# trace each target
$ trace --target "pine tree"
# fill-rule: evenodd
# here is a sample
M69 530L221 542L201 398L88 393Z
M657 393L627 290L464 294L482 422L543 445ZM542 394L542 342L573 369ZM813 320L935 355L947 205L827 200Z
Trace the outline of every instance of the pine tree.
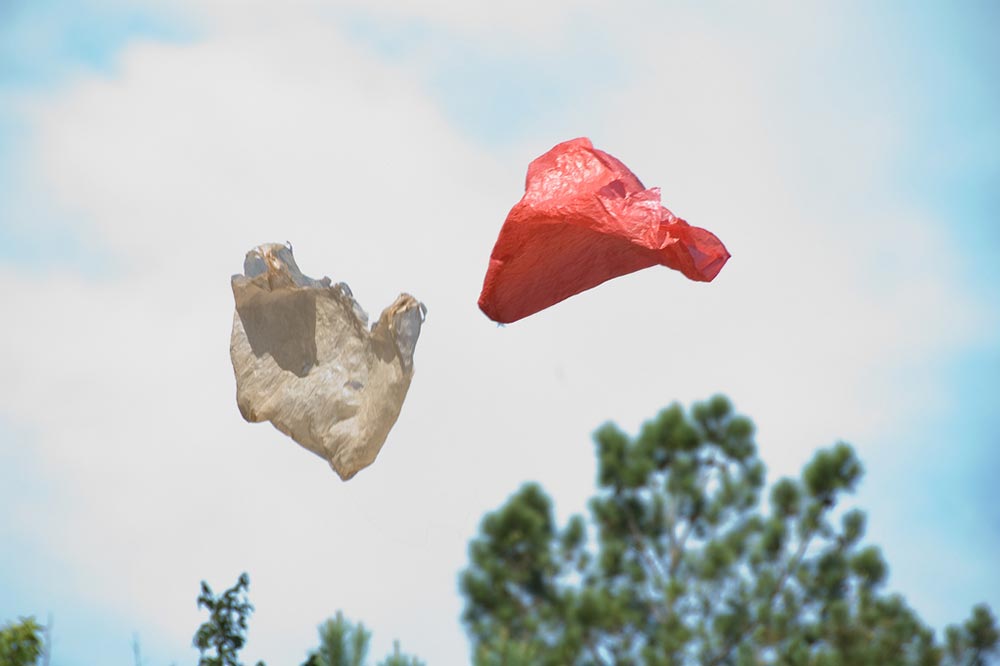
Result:
M198 628L192 643L200 652L199 666L242 666L237 654L245 646L249 615L255 610L247 596L249 577L244 572L233 587L216 597L206 582L201 582L201 593L197 599L198 607L205 607L211 616ZM257 666L264 666L263 662L258 662Z
M320 646L310 654L303 666L365 666L371 634L362 623L354 624L346 618L339 610L335 617L328 620L319 627ZM415 657L404 654L400 651L399 641L395 641L393 653L380 662L378 666L425 666L422 662Z
M471 636L475 665L753 666L767 664L794 666L921 666L989 663L998 646L996 621L986 606L978 606L964 626L949 628L943 647L901 597L884 592L888 567L877 547L862 544L866 515L858 510L836 512L838 501L859 483L864 469L850 446L841 442L816 454L797 479L781 479L768 490L768 507L760 507L766 471L756 452L753 423L734 413L728 399L716 397L685 412L679 405L666 408L632 439L610 423L597 430L598 492L590 503L590 522L576 515L561 530L554 522L551 500L537 484L525 485L499 509L487 515L469 549L470 563L459 579L466 601L463 620Z

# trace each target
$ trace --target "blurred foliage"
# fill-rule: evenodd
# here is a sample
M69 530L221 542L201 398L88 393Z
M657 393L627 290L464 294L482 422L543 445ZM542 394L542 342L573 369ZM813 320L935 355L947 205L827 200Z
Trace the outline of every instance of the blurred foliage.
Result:
M198 608L206 608L209 612L209 618L198 628L192 643L200 652L199 666L242 666L237 654L245 645L248 626L248 619L254 608L248 599L249 576L244 572L233 587L216 597L206 582L201 582L201 593L197 599ZM257 666L264 666L263 662L258 662Z
M486 516L469 548L470 564L459 579L466 602L462 618L471 636L475 666L568 665L832 666L986 665L998 646L996 621L986 606L976 607L965 625L948 628L943 646L900 597L883 591L889 568L877 547L862 544L866 515L857 509L837 511L838 502L858 485L864 469L849 444L840 443L816 453L797 479L780 479L766 490L764 466L757 453L752 422L734 413L728 399L717 396L686 411L676 404L664 410L631 438L611 423L597 430L598 492L590 503L590 521L575 515L561 530L554 521L551 500L539 485L527 483L500 508Z
M345 618L342 612L338 612L335 618L329 619L319 627L320 646L312 652L303 666L365 666L371 634L361 622L355 625ZM379 663L379 666L424 666L423 662L414 657L401 653L398 640L394 644L394 652Z
M36 622L33 617L26 617L0 627L0 666L33 666L37 664L43 653L43 627Z

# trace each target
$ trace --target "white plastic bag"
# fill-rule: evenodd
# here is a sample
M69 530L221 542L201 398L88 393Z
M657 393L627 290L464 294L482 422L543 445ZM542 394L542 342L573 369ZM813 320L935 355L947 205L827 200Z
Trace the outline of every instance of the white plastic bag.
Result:
M344 282L332 286L329 278L314 280L303 275L295 263L290 245L264 244L247 252L243 274L231 277L236 309L234 316L230 350L237 384L237 402L243 418L250 422L267 421L307 449L328 460L341 479L347 480L375 460L399 414L413 374L413 353L426 312L425 306L404 292L384 312L369 331L367 317Z

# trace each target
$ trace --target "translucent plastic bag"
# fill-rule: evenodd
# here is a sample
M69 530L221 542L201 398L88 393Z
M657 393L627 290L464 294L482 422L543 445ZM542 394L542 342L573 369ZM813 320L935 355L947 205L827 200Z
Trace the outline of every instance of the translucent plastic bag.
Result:
M232 287L236 305L230 347L237 388L237 403L243 418L250 422L268 421L302 446L324 458L344 481L374 461L400 413L413 373L413 354L426 312L425 306L408 294L401 294L383 313L369 331L367 316L344 283L332 285L330 279L314 280L303 275L295 263L290 245L264 244L246 253L243 275L232 276Z

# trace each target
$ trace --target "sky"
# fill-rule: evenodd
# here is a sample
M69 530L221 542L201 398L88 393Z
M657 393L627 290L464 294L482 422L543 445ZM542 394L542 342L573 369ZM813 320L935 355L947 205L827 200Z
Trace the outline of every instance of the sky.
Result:
M890 583L935 628L964 619L978 601L1000 608L1000 300L1000 46L992 35L1000 15L994 3L619 2L613 10L598 2L260 2L0 0L0 454L0 622L29 614L53 623L53 666L132 663L135 638L147 666L196 662L190 638L203 618L194 604L201 579L222 591L247 570L255 606L245 660L296 664L317 641L316 626L339 611L373 629L373 656L389 653L394 639L432 665L468 662L457 577L481 517L530 479L552 493L560 520L581 511L594 488L593 430L610 419L630 432L674 400L687 405L722 391L753 421L771 480L798 472L817 449L844 439L856 448L867 474L851 503L869 511L868 542L881 546L891 568ZM229 279L257 243L291 241L303 273L346 282L372 317L404 290L428 305L407 402L377 461L344 484L320 460L266 424L247 425L238 414L228 348L233 306ZM498 328L475 307L492 244L508 209L521 197L527 163L557 143L579 135L621 159L678 215L719 235L734 256L712 284L695 284L666 269L650 269L610 282L512 325Z

